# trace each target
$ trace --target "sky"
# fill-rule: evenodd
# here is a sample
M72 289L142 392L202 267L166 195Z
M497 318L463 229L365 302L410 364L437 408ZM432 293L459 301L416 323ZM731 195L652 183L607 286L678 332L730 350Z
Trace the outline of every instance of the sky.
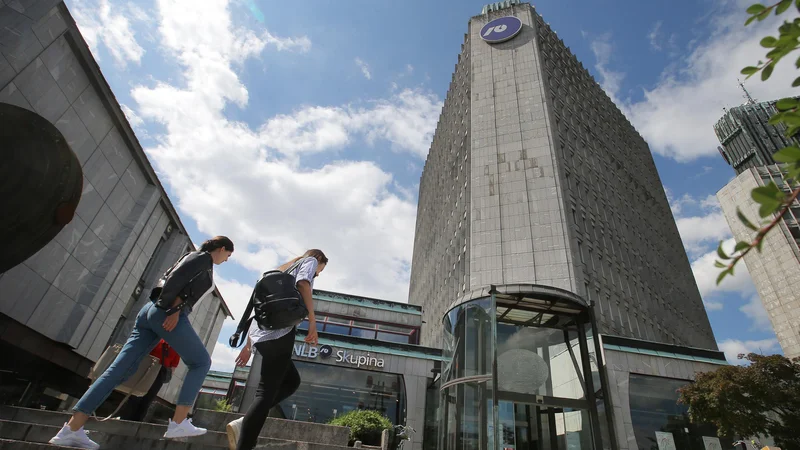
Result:
M407 302L419 178L470 17L480 14L484 2L469 0L407 1L319 0L295 3L258 0L67 0L68 6L195 243L220 233L232 237L237 248L230 261L215 269L216 284L238 319L259 274L310 248L323 248L331 261L315 288ZM714 249L732 236L714 195L735 175L716 150L718 144L712 128L725 109L744 102L737 81L741 67L754 64L766 54L757 42L779 26L774 19L745 28L747 2L728 0L645 2L634 0L544 0L532 4L606 91L650 145L719 346L732 363L741 352L781 352L745 266L720 286L715 286ZM794 73L790 61L781 64L767 83L754 78L744 83L755 99L766 100L789 96ZM237 352L226 344L237 323L227 320L212 356L215 370L231 370Z

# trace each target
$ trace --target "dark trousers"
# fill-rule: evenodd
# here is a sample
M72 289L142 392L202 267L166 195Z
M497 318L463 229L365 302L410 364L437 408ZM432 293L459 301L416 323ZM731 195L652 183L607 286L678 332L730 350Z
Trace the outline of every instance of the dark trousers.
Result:
M260 379L254 401L249 408L243 419L242 427L238 443L237 450L251 450L255 448L262 428L268 416L270 409L293 394L300 385L300 376L291 359L296 331L293 330L286 335L276 340L264 341L254 345L262 357Z
M166 374L170 369L162 366L156 379L147 393L141 397L130 396L128 400L123 413L120 417L122 420L135 421L143 421L151 404L156 397L159 391L163 385Z

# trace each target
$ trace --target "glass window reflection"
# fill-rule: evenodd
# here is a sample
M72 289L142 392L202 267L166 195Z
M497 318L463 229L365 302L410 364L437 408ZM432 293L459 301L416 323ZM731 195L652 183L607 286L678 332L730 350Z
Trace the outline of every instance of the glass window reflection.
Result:
M402 406L405 396L402 380L399 375L311 363L302 361L293 361L302 379L300 387L292 396L280 403L279 407L281 415L288 419L320 423L326 423L335 416L357 409L377 410L390 418L393 424L400 424L405 418L402 413Z
M341 325L328 322L325 325L324 331L328 333L336 334L341 335L349 335L350 331L350 327L346 325Z
M409 343L409 336L407 335L392 333L382 332L378 331L377 336L377 340L388 342L401 343Z
M667 432L672 434L675 442L676 450L705 450L702 436L716 437L716 428L712 425L704 424L700 425L691 423L688 417L688 408L684 405L678 404L678 389L690 383L688 380L681 380L634 374L630 374L629 385L629 393L631 414L638 450L650 450L657 445L655 432ZM723 448L729 448L734 444L730 438L719 438Z

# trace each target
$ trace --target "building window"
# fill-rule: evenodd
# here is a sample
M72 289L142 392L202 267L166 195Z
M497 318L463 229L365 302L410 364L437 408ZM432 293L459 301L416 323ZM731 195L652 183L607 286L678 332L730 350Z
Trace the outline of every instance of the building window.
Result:
M653 448L657 432L671 433L677 449L704 449L703 436L717 436L714 425L690 423L688 416L688 408L684 405L678 404L678 389L691 383L690 381L635 374L631 373L629 381L629 394L630 408L635 438L639 449L648 449ZM722 448L730 448L734 445L730 438L720 437Z
M394 374L312 363L304 361L293 361L302 381L300 386L294 394L282 402L273 411L287 419L319 423L326 423L335 417L353 410L375 410L387 416L394 425L404 423L405 392L401 376Z

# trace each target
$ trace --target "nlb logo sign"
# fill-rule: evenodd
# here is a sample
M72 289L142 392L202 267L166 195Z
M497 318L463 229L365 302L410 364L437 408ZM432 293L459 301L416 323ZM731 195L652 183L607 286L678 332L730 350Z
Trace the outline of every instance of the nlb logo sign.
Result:
M347 363L358 367L367 366L371 366L381 368L385 367L385 363L384 359L368 354L355 354L345 350L337 350L335 353L335 362L340 363ZM310 346L303 343L294 344L294 352L295 356L313 359L319 357L323 359L328 359L334 355L334 349L328 345L323 345L319 347L315 346Z
M488 23L482 28L480 33L483 40L489 43L499 43L507 41L516 36L522 30L522 23L517 17L511 16L506 16L494 20Z

